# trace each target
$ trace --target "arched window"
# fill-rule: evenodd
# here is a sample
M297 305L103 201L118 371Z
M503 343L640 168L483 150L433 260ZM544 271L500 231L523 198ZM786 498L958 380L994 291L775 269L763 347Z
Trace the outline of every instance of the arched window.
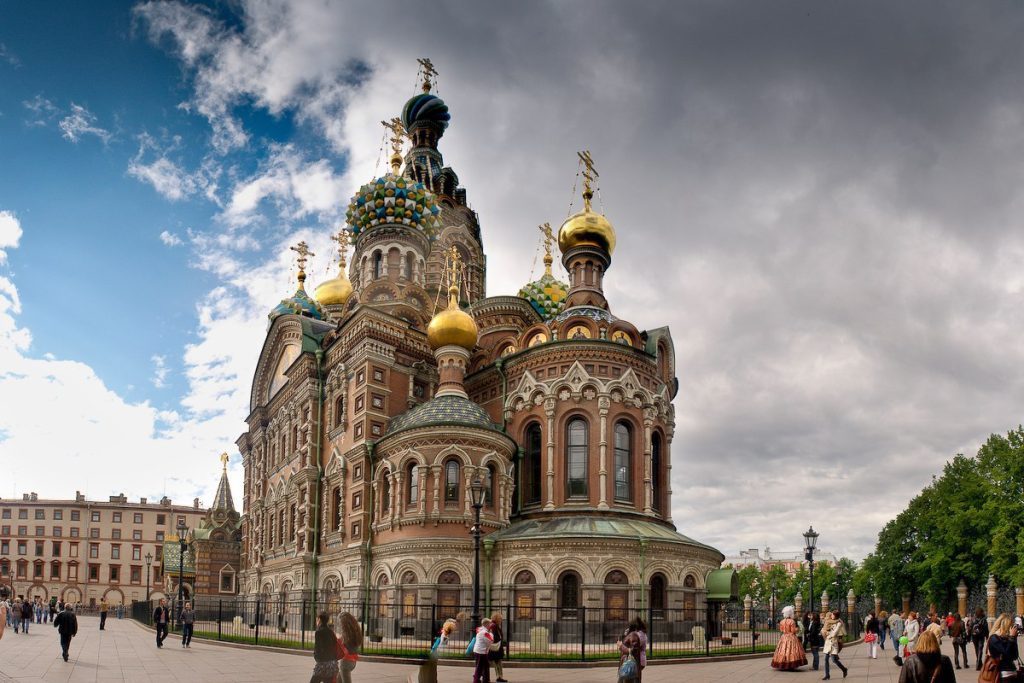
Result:
M523 505L539 504L541 500L541 472L542 450L542 435L540 423L532 423L527 428L525 442L526 446L525 453L525 461L522 474L523 480Z
M377 279L381 277L383 272L383 256L381 251L375 251L373 255L373 278Z
M342 425L344 414L343 415L344 405L344 396L339 396L335 403L335 417L334 426L339 427Z
M581 418L574 418L567 424L567 448L566 452L567 488L567 498L586 498L588 494L587 469L588 451L588 435L587 422Z
M459 466L457 461L453 459L448 461L445 466L445 488L444 497L446 505L457 505L459 501Z
M416 618L416 613L417 591L416 585L417 581L415 574L411 571L406 571L401 578L402 592L401 601L403 618Z
M662 443L660 433L654 433L652 437L651 449L652 453L651 470L652 504L653 510L659 513L662 509L663 484L662 469Z
M517 619L534 619L535 595L536 595L535 586L536 581L533 573L528 570L522 570L516 574L514 581L515 586L514 590L515 612Z
M664 611L666 603L666 578L661 574L654 574L651 578L649 583L650 603L650 607L655 618L664 618Z
M407 494L406 499L408 505L414 505L418 503L419 493L419 478L418 465L415 463L410 463L407 467Z
M388 513L390 509L391 485L389 472L385 470L382 480L381 493L381 508L383 513Z
M625 621L627 617L628 589L628 579L623 571L613 570L605 577L605 619L612 621Z
M404 274L405 278L409 280L413 280L415 258L413 252L409 252L406 254L405 265L405 269Z
M683 606L685 619L696 619L696 578L692 575L688 574L684 580L684 601Z
M632 431L628 424L620 421L615 424L615 491L614 496L617 501L632 502L632 491Z
M487 465L483 482L485 489L485 495L484 506L490 508L495 508L497 498L496 491L497 479L495 469L493 465Z
M460 588L461 580L458 574L450 569L441 573L438 579L437 602L438 607L437 612L438 619L454 618L458 613L460 609Z
M579 576L573 572L566 572L559 578L559 598L560 618L576 618L580 597L579 593L580 583Z

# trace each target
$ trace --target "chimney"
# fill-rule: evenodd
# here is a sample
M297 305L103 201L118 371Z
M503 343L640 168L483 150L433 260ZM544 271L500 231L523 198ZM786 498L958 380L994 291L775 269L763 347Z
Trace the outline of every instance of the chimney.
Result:
M30 500L33 501L37 501L38 499L38 495L35 491L30 494Z
M23 501L30 501L29 494L26 493L24 494L23 495Z
M147 504L147 498L145 497L141 497L140 500L140 504L144 505Z
M197 496L194 500L193 505L194 509L198 510L200 507L200 500Z

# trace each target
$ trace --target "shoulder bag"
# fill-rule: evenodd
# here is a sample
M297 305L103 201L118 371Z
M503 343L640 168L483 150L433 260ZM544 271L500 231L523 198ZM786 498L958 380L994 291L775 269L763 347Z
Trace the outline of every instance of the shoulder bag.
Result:
M1000 672L999 669L1000 657L989 655L986 656L983 664L978 676L978 683L999 683Z

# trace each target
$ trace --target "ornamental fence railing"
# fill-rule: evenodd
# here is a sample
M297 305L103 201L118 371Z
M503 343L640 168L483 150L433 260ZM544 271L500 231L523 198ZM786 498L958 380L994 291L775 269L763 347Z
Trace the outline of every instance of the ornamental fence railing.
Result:
M568 608L513 605L493 606L483 615L502 614L506 657L521 660L572 660L579 661L615 659L620 655L617 644L631 619L639 616L646 624L649 643L648 658L673 658L771 652L779 642L778 618L766 609L745 610L741 605L717 605L704 609L632 609L597 607ZM238 643L304 649L313 648L316 615L326 610L337 624L340 613L349 611L364 628L363 655L424 657L447 617L457 618L458 626L440 657L463 658L473 631L470 621L472 606L413 603L405 604L327 601L284 601L277 599L222 599L198 597L191 601L195 613L194 636ZM131 617L150 626L156 602L134 602ZM852 620L845 616L851 640L859 637L863 628L863 617L857 613ZM172 632L180 632L177 601L169 599Z

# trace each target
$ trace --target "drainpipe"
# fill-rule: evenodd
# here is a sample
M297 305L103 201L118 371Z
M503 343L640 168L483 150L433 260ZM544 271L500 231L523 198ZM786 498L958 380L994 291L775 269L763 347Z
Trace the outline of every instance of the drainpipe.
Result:
M366 538L364 554L364 583L365 587L364 596L364 610L365 620L369 621L370 586L372 563L372 538L373 530L374 502L372 465L375 442L365 442L366 454L366 471L363 479L370 482L368 489L369 518L366 531Z
M646 607L645 592L646 584L644 580L645 562L645 553L647 545L647 540L641 537L639 540L639 557L640 579L640 609L641 613L645 613Z
M324 395L323 378L323 351L318 348L315 353L317 372L317 400L316 437L314 447L317 471L316 490L313 509L315 514L314 523L314 532L312 554L312 608L315 616L316 610L319 562L318 554L320 539L320 518L321 482L323 471L321 462L322 446L322 422Z
M495 366L501 378L502 391L501 389L502 400L500 409L502 418L502 432L506 431L505 405L507 398L507 377L504 371L504 358L498 358L495 362Z
M491 598L493 575L493 559L494 541L491 539L484 539L483 543L486 561L485 592L485 611L488 615L491 610Z

